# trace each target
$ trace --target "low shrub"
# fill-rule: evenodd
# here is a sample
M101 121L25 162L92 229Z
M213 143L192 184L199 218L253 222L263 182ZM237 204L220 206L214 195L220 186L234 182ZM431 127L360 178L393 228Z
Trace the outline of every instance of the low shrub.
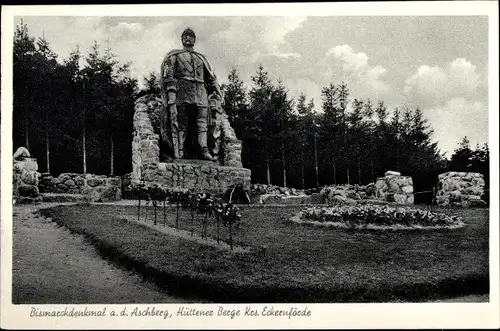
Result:
M238 228L241 216L237 207L231 203L224 203L219 197L203 192L195 192L191 190L180 188L163 187L156 184L150 186L143 182L135 185L135 190L138 200L138 205L137 216L140 220L141 208L141 200L152 203L154 208L154 224L157 225L157 217L156 208L158 204L163 204L163 222L165 225L166 215L166 203L167 201L176 207L176 216L175 227L179 230L179 213L181 208L190 211L190 220L191 234L194 234L194 227L195 215L201 216L201 236L207 238L207 228L210 218L214 218L217 224L217 241L220 242L219 233L220 222L224 226L228 228L230 233L229 242L231 249L233 249L233 230Z
M391 227L400 226L414 228L428 227L435 228L461 227L463 223L457 216L451 216L441 213L435 213L419 209L371 205L353 206L339 206L328 207L314 207L308 208L300 213L297 220L300 222L312 222L325 224L329 223L333 224L335 223L342 224L350 228L365 228L371 225L382 227Z

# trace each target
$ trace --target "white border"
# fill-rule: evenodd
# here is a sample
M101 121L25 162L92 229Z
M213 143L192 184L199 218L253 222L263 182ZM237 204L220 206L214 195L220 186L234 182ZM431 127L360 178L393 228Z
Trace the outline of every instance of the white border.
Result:
M202 329L243 328L305 328L309 329L326 328L498 328L500 324L499 317L499 218L498 171L499 167L498 144L498 57L498 1L454 1L446 2L295 3L291 4L236 4L150 5L88 6L2 6L2 36L1 151L1 199L1 263L1 297L0 322L2 328L58 329L63 328L81 329L108 328L113 329L198 328ZM29 318L30 305L11 305L12 217L12 117L12 53L14 25L14 15L111 16L324 16L340 16L453 15L489 15L489 141L491 156L490 257L490 277L491 281L490 302L469 304L458 303L394 304L341 304L273 305L277 308L294 306L307 307L312 311L312 318L240 318L231 319L219 317L205 318L173 318L169 320L158 318L82 318L78 319L64 318L51 319ZM179 305L169 304L153 306L175 311ZM118 309L125 306L132 307L137 305L106 305L108 309ZM229 304L226 308L243 308L247 305ZM206 308L211 306L217 309L219 305L197 305ZM51 308L66 307L63 305L50 305ZM91 305L95 310L104 305ZM47 308L46 304L33 307ZM265 306L253 304L256 309ZM79 304L70 307L84 307Z

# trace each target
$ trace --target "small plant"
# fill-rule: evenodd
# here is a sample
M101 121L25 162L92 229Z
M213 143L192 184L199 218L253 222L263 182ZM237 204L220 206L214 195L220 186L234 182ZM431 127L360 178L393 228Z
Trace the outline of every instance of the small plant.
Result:
M148 194L152 202L154 209L154 223L156 226L157 222L157 204L162 201L165 201L165 194L163 189L159 186L155 184L151 187L148 188ZM164 224L165 222L165 209L164 211Z
M229 232L229 240L231 251L233 248L233 228L235 227L239 227L239 223L241 219L241 214L239 214L239 209L235 206L231 204L227 204L223 206L221 217L222 223L222 224L228 228Z
M245 203L247 204L251 202L249 195L249 192L244 188L243 184L240 183L232 185L226 192L226 195L228 195L227 200L230 203Z
M135 186L134 191L138 199L138 220L140 220L141 208L141 200L148 202L150 198L148 193L148 189L145 183L141 182Z

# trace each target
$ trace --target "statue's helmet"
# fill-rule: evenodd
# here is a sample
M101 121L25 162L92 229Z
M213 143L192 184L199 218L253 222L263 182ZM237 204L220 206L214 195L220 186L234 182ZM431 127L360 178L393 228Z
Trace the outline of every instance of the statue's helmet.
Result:
M190 27L186 28L183 32L181 36L181 40L183 41L185 36L189 36L188 35L193 37L194 41L196 40L196 35L194 31L190 28L188 28Z

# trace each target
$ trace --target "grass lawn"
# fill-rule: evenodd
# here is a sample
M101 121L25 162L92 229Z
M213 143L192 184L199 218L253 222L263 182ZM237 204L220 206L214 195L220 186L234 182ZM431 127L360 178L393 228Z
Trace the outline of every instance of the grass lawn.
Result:
M489 293L488 254L489 225L489 209L450 209L436 208L437 211L460 216L467 225L457 230L398 231L347 231L343 229L315 227L293 223L288 219L305 207L297 206L241 206L242 221L234 236L237 245L256 247L255 252L238 254L223 251L184 239L166 235L124 219L124 216L137 217L137 208L133 206L89 205L77 205L41 210L44 215L75 232L83 234L96 245L101 254L139 272L165 287L173 294L188 297L198 297L217 302L375 302L406 301L414 302L443 299L473 294ZM181 212L181 229L190 230L190 217L188 212ZM175 210L170 207L167 211L167 225L175 226ZM215 220L208 227L209 236L215 238ZM195 232L200 233L200 222L198 216L195 220ZM162 210L158 208L158 222L163 223ZM152 223L152 206L147 216ZM228 235L221 226L224 240Z

